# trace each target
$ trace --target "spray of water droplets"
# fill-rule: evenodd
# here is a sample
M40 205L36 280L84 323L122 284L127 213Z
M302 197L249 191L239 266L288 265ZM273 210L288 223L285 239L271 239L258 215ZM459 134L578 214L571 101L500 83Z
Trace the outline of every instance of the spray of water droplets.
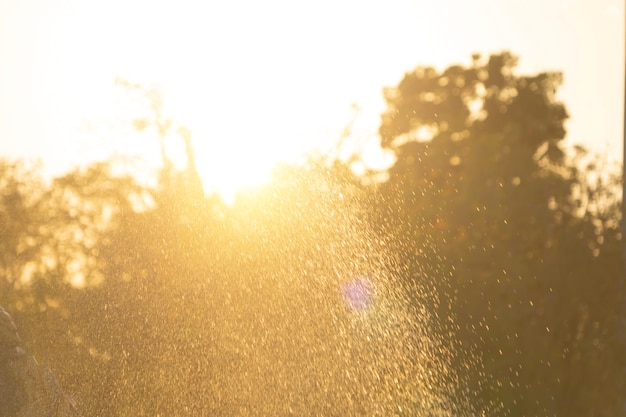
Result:
M180 387L180 402L215 415L338 415L345 416L390 415L433 416L472 415L469 407L457 395L457 380L451 366L452 358L442 338L434 333L431 324L434 315L418 301L433 295L425 293L417 278L409 279L387 246L386 240L368 224L359 198L327 177L309 172L306 176L293 178L256 196L239 200L218 245L220 252L197 294L207 294L200 299L188 298L180 310L194 310L186 326L195 346L186 351L201 353L191 365L187 356L177 356L169 351L163 358L163 369L177 369L164 378L164 384ZM172 332L171 338L182 337Z

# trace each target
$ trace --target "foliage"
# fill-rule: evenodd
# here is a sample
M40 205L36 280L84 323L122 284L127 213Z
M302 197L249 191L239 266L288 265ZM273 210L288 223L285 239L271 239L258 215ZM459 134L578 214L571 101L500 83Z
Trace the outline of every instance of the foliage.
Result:
M186 143L187 165L178 170L162 151L163 163L155 188L141 186L131 177L114 175L112 162L77 170L46 184L18 164L0 164L0 271L0 304L12 312L31 351L50 365L66 391L71 392L84 415L458 415L620 415L625 392L620 315L623 298L619 202L615 193L621 181L581 148L571 155L558 144L565 134L566 109L555 97L561 74L516 75L514 56L503 53L444 69L420 68L406 74L398 86L384 90L389 109L383 114L380 129L381 144L397 156L385 182L364 186L342 162L332 162L332 156L311 159L307 165L278 167L273 183L240 196L231 207L201 192L189 132L162 115L159 97L148 93L152 116L136 120L135 128L155 131L162 150L164 136L176 134ZM357 286L371 297L352 305L344 297ZM146 92L137 86L123 83L132 91Z
M623 295L620 284L623 271L618 223L620 207L614 193L619 183L616 178L589 188L589 171L579 168L582 155L570 161L557 143L564 135L565 106L555 100L555 89L561 78L557 73L543 73L533 76L517 76L514 72L515 58L506 52L481 61L477 55L469 68L454 65L440 72L426 67L407 73L397 87L385 90L388 107L380 127L382 144L396 152L397 161L391 169L389 181L380 187L380 224L397 239L397 249L410 269L407 280L428 280L439 296L432 308L438 310L442 334L451 334L450 345L456 352L465 351L464 363L478 357L481 361L464 377L487 414L497 415L505 411L511 415L594 415L600 407L608 415L618 415L622 406L624 363L620 357L619 320Z

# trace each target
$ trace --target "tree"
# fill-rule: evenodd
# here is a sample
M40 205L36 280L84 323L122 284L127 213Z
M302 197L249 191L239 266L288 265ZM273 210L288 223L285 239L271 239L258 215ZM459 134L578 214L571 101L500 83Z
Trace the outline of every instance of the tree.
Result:
M389 180L379 187L379 223L395 238L397 251L407 265L406 282L428 282L432 296L417 300L438 312L440 333L448 336L449 348L458 353L457 369L471 369L458 375L486 414L535 415L591 415L600 408L609 416L621 411L624 364L618 353L623 347L618 340L619 282L622 272L615 200L604 206L599 195L609 196L612 185L604 185L590 194L593 204L604 207L598 212L581 213L587 181L587 171L578 167L578 161L569 159L558 142L565 136L564 122L568 116L563 104L556 100L556 90L561 81L560 73L515 74L516 58L506 51L483 60L475 54L471 66L453 65L441 71L425 66L407 73L396 87L384 90L388 106L379 129L382 146L395 152L396 161L389 171Z
M76 394L79 409L86 415L231 415L246 414L393 415L591 415L598 410L618 416L624 390L623 339L619 339L617 313L623 296L617 285L622 274L615 179L604 174L589 182L592 166L582 166L559 146L567 113L555 93L560 74L515 75L515 57L504 53L440 71L423 67L407 74L398 87L385 90L389 108L380 125L381 144L397 155L386 182L363 187L332 154L303 166L278 168L273 182L227 206L201 193L188 131L176 129L187 148L187 167L177 170L164 152L156 188L142 187L131 177L113 175L108 163L69 173L47 186L7 164L0 173L0 225L8 236L0 243L1 301L13 314L35 353L45 353L65 389ZM136 128L154 130L160 145L175 124L161 114L159 97L150 102L152 114L135 121Z

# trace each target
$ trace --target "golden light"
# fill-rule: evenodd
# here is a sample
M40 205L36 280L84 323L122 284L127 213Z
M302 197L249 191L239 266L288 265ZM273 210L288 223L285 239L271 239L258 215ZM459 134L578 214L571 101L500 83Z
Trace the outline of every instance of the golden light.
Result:
M297 109L290 108L290 103L297 103L294 98L285 96L284 90L277 88L271 94L263 85L241 84L237 87L250 95L244 98L233 97L226 91L219 92L220 102L215 103L208 99L210 93L200 87L184 89L178 83L178 92L171 87L166 93L166 100L173 119L190 128L197 167L207 192L218 192L227 200L232 200L236 192L248 187L256 186L269 181L275 165L280 162L292 163L301 160L303 153L311 148L328 146L333 138L323 132L304 134L307 124L304 115L319 114L318 108L323 105L323 98L315 99ZM279 79L273 83L278 86ZM266 82L270 78L265 74ZM317 143L313 138L317 134Z
M601 8L593 4L565 9L557 2L548 6L530 34L524 25L536 8L506 4L490 8L486 19L481 8L469 3L458 4L397 1L383 2L341 1L291 2L284 0L222 2L123 0L100 2L88 0L8 0L0 3L0 129L3 151L10 156L43 158L49 174L57 175L76 165L108 157L114 141L116 152L139 148L120 136L102 131L103 120L124 116L112 82L118 77L146 85L162 85L169 114L192 130L199 166L208 189L230 189L261 181L276 161L296 158L302 151L331 144L350 117L350 104L356 102L364 111L368 134L375 134L382 107L381 87L397 84L403 73L421 63L444 67L476 51L486 53L508 48L522 57L520 70L563 69L566 75L562 96L573 116L569 124L570 138L576 142L590 138L621 138L620 94L614 80L621 80L622 58L610 48L597 48L621 37L623 3L613 0ZM583 97L594 97L595 102L617 102L612 113L599 106L590 109ZM562 47L564 40L575 39L582 49ZM598 78L597 68L608 73ZM490 23L476 26L475 21Z
M276 163L298 161L306 151L327 149L335 142L351 116L351 104L357 101L362 108L370 109L373 132L382 106L380 87L363 90L364 79L379 71L379 67L371 66L364 73L347 65L355 54L363 54L362 46L376 42L376 36L345 33L340 15L352 15L352 6L337 8L330 3L312 7L292 7L280 0L257 6L255 2L217 6L183 1L174 6L141 0L129 2L116 0L102 4L69 0L47 17L42 31L50 35L39 54L44 57L33 66L42 66L60 60L64 64L47 70L64 80L62 94L43 80L39 90L55 96L65 114L58 115L54 109L47 113L61 120L80 119L91 127L82 137L76 162L102 158L111 146L119 153L141 153L152 159L156 151L145 146L145 142L116 132L98 133L103 124L108 129L112 121L129 120L128 111L113 82L118 77L147 87L158 86L164 97L164 115L191 130L197 166L207 192L216 191L231 200L237 190L267 182ZM45 51L47 45L55 45L56 57ZM317 25L325 20L324 31ZM282 16L272 10L288 12Z

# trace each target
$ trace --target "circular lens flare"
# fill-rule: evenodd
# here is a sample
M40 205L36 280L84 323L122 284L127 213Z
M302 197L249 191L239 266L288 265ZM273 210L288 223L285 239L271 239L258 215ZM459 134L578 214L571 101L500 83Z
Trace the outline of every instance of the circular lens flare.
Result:
M368 278L364 277L358 277L342 284L341 291L343 299L347 306L352 310L358 312L363 312L368 310L374 302L375 294L374 287Z

